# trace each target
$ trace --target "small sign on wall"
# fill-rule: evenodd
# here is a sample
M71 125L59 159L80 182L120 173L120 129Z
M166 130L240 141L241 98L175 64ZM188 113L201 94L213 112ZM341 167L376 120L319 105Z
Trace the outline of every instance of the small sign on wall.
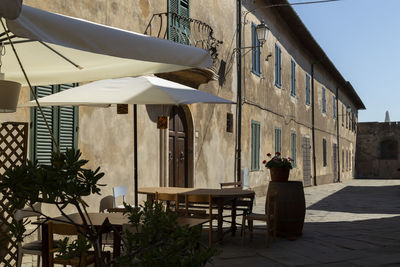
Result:
M157 120L157 128L160 129L167 129L168 127L168 117L166 116L159 116Z

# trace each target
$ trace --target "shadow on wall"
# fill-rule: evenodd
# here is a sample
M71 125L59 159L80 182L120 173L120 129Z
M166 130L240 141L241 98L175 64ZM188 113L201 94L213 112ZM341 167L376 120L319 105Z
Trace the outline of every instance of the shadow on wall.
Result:
M400 186L347 186L341 190L308 207L307 210L320 210L338 212L343 212L371 214L400 214L400 206L399 202L400 196Z

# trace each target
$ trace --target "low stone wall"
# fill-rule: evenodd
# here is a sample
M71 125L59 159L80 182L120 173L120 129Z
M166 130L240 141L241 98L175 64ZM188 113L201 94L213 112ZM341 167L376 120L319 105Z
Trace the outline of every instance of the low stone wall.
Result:
M371 122L366 123L359 123L358 126L357 142L356 157L356 178L375 178L396 179L400 179L400 150L399 146L400 142L400 122L389 122L385 123Z

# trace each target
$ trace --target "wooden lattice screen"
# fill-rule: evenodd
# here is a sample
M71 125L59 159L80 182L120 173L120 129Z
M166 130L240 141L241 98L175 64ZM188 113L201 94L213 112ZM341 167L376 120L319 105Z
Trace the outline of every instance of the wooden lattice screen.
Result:
M6 170L14 168L15 166L19 166L25 163L27 158L28 123L12 122L1 123L0 130L0 180ZM9 267L16 266L17 258L17 245L16 241L8 237L0 232L0 266ZM9 214L8 209L9 204L1 195L0 206L0 231L7 229L8 222L12 219L12 214Z

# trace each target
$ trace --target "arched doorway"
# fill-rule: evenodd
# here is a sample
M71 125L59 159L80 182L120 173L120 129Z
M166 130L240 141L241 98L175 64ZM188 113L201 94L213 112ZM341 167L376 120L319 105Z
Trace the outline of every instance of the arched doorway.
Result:
M188 138L189 140L188 131L188 124L186 118L185 113L182 107L178 106L173 106L170 113L169 130L169 178L168 185L176 187L190 187L191 185L189 180L188 169Z

